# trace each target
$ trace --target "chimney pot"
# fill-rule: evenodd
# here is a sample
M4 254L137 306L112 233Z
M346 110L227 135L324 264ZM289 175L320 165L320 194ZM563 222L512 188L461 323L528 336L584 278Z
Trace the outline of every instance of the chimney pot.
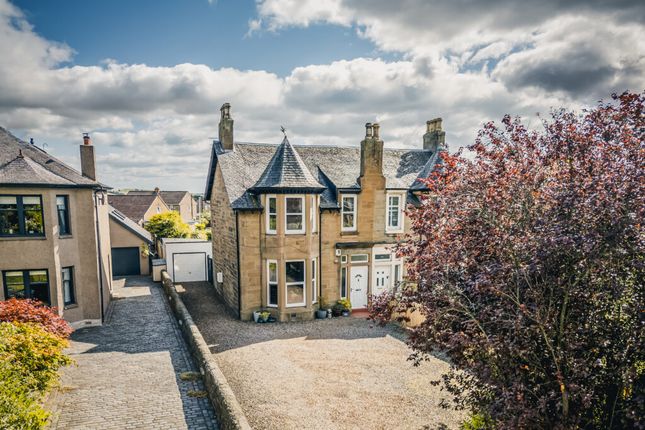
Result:
M373 137L377 139L379 139L380 135L379 136L380 124L376 123L374 123L372 124L373 132Z
M154 190L155 194L159 194L160 190L158 187L155 187Z
M366 128L366 137L372 137L373 133L373 128L372 123L367 122L365 126Z
M86 145L91 145L91 139L89 135L89 133L83 133L83 144Z
M427 121L427 132L440 131L442 130L442 118L437 118Z

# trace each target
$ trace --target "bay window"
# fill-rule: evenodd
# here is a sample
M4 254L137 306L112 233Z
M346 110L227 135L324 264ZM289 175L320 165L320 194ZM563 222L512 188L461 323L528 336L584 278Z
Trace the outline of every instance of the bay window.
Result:
M286 261L286 277L285 281L286 293L286 307L301 306L305 306L305 261L300 260L298 261Z
M266 196L267 201L266 206L267 210L266 215L267 213L267 218L266 229L267 233L271 234L275 234L277 231L277 200L276 196Z
M348 195L346 196L342 196L341 203L341 231L356 231L356 195Z
M16 196L12 195L0 195L0 236L43 236L44 232L42 202L41 196L37 195Z
M304 197L299 196L297 197L285 197L285 204L286 208L285 213L285 217L286 233L289 234L305 233L304 210Z

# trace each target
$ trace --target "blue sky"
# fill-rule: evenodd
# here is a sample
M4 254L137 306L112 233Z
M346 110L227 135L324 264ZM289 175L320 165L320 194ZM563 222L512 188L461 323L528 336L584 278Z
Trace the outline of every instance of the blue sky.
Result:
M526 1L520 9L513 0L396 0L256 0L126 1L122 0L64 1L0 0L0 125L26 141L30 138L53 154L78 169L81 132L90 132L96 148L99 180L116 188L204 189L212 138L216 136L220 105L231 102L237 140L280 143L280 125L287 127L292 143L358 145L363 136L365 123L379 121L386 147L420 148L426 121L441 116L451 151L472 144L483 122L500 119L507 113L522 117L528 125L540 125L535 113L548 114L551 108L582 109L623 90L643 91L645 84L645 5L642 1L560 0Z
M270 71L282 76L288 75L294 67L312 64L325 64L335 60L377 56L392 58L397 54L380 52L371 41L358 37L354 28L320 24L305 28L285 28L278 32L249 33L249 21L255 14L255 0L221 0L211 3L206 0L181 1L177 0L136 0L85 1L77 0L53 1L23 0L15 2L25 13L37 32L45 38L65 43L77 51L70 63L81 65L92 65L108 59L130 64L143 63L150 66L171 66L182 63L204 64L216 69L224 67Z

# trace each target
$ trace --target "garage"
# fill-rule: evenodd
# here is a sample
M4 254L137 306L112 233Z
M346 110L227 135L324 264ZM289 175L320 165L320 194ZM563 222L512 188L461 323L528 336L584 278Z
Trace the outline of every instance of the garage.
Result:
M167 269L169 275L174 282L200 282L209 280L209 262L212 258L212 245L210 241L191 239L163 238L162 242L163 256L166 261Z
M176 282L185 282L202 281L206 280L206 268L207 264L206 253L175 253L173 256L174 280Z
M123 248L111 248L113 276L121 276L140 275L139 247L125 247Z

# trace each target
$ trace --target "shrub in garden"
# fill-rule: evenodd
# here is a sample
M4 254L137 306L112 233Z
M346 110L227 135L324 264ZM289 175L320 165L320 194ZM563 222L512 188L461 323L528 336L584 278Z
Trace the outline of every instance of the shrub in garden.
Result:
M475 415L463 428L600 429L645 428L645 228L645 94L625 93L580 115L562 110L554 112L542 131L528 131L520 121L505 116L501 126L487 123L473 146L474 159L443 154L443 167L427 180L429 191L420 208L408 210L413 232L397 252L406 259L410 286L371 301L372 317L384 323L396 315L405 318L406 310L420 308L426 319L411 331L409 342L415 352L413 358L420 361L428 354L441 351L450 357L453 368L442 380L457 407L469 409Z
M0 301L0 322L31 322L41 325L46 331L67 339L73 330L67 322L55 312L55 310L36 300L12 298L6 301Z

